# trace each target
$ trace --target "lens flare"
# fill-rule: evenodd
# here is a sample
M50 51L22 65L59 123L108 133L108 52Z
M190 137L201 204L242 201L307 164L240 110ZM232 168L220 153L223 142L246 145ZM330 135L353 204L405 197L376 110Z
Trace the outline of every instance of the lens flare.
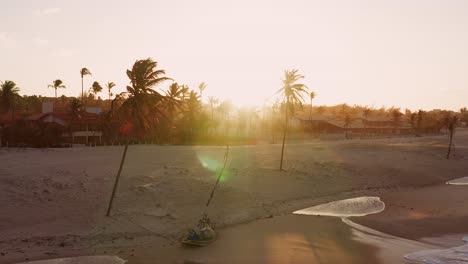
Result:
M199 161L203 168L204 168L211 172L213 172L209 175L214 178L218 177L221 170L223 166L223 154L217 154L201 153L197 153L197 157ZM223 172L220 178L220 182L224 182L228 180L232 175L232 174L229 169L228 165Z

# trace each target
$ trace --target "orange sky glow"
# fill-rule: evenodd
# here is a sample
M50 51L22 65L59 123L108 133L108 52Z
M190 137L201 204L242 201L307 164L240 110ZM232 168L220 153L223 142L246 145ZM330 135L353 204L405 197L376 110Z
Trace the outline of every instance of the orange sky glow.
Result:
M46 87L56 78L62 79L68 89L58 91L60 95L77 96L81 91L80 67L88 67L94 75L84 81L88 88L94 80L104 83L112 81L117 84L116 92L123 91L128 82L125 72L135 60L150 57L158 61L161 68L166 70L168 76L195 89L201 81L207 83L206 96L215 96L243 106L262 105L280 88L284 69L298 68L305 77L304 83L317 94L316 105L329 105L343 103L376 106L398 106L419 109L447 108L455 110L468 105L468 1L402 0L384 1L380 0L356 1L336 0L324 1L302 0L280 1L249 0L227 1L210 0L190 1L157 1L147 0L125 1L104 1L78 0L62 1L2 0L0 4L0 80L14 80L21 89L21 94L38 94L52 96L54 92ZM164 90L169 86L169 82L157 87Z

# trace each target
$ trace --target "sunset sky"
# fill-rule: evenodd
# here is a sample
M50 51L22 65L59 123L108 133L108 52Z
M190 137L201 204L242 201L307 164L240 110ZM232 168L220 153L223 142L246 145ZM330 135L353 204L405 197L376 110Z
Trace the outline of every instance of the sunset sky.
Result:
M205 94L231 100L240 105L260 105L280 88L284 69L298 68L306 77L303 81L317 94L316 103L328 105L342 103L372 105L376 107L393 105L415 109L449 108L455 110L468 105L468 0L390 0L386 1L312 0L265 1L243 0L232 1L208 0L166 1L152 0L114 1L69 0L65 1L37 0L0 0L0 80L14 80L21 89L21 94L38 94L53 96L54 92L46 87L55 79L62 79L68 89L58 91L60 95L77 96L81 90L80 68L88 67L94 75L84 80L87 89L95 79L103 84L111 80L117 84L116 91L123 91L128 82L125 72L135 60L150 57L159 62L159 66L178 82L196 88L201 81L208 84ZM158 87L166 89L169 82Z

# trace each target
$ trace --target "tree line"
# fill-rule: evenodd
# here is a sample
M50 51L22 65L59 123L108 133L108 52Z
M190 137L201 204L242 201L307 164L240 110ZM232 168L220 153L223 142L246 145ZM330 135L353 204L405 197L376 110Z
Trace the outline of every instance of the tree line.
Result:
M222 101L210 95L204 103L202 99L208 85L203 82L195 89L175 81L166 75L165 71L157 67L157 62L151 59L143 59L135 62L131 69L126 72L129 82L123 93L113 94L113 89L117 86L112 82L108 82L103 86L95 80L87 92L84 88L84 79L92 73L87 67L80 70L82 88L80 97L58 96L58 91L67 87L61 79L54 80L49 86L55 90L55 103L65 106L65 112L74 120L80 120L86 106L98 106L105 110L100 116L99 129L103 131L104 142L108 144L119 142L128 139L134 142L168 143L175 144L225 144L228 140L232 143L255 143L259 138L268 139L274 142L276 138L281 138L284 146L287 132L301 132L294 128L288 127L291 119L297 112L307 113L311 117L317 115L328 115L344 121L345 126L350 124L357 118L387 117L393 120L408 122L417 134L433 131L438 131L443 128L450 130L451 123L468 122L468 112L463 107L458 114L450 111L425 111L421 110L413 112L407 109L363 106L342 104L334 106L312 105L317 94L308 90L306 85L298 82L305 77L296 70L284 71L283 86L277 91L275 99L270 105L256 108L236 108L228 101ZM39 96L19 96L20 88L12 81L3 81L0 87L0 113L19 118L7 132L3 129L3 135L8 134L13 137L8 139L13 142L21 142L27 138L45 145L60 137L59 128L41 127L31 127L21 118L41 112L42 102L50 99ZM161 84L171 82L165 91L156 90ZM103 99L98 95L104 91L108 99ZM68 131L72 132L74 128L69 126ZM121 127L126 127L126 133Z

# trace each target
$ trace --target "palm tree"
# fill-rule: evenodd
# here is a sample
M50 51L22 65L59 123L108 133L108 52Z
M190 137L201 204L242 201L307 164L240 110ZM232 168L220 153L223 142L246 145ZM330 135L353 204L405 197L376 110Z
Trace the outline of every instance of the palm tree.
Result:
M366 107L365 107L363 111L363 115L366 120L370 115L372 110L370 108Z
M184 103L187 95L188 92L189 94L189 87L186 85L181 85L181 98Z
M168 91L164 91L165 95L163 98L163 107L167 115L167 119L165 123L161 124L158 128L158 132L159 136L168 136L171 140L173 135L174 127L175 120L177 116L177 111L181 109L183 105L181 99L180 99L182 91L181 87L176 83L172 83L169 87Z
M312 91L312 93L311 91L309 95L310 97L310 110L309 119L311 119L312 115L312 102L315 97L316 97L316 93Z
M72 140L72 147L74 143L73 127L73 123L78 119L81 118L81 114L83 109L83 105L81 101L75 98L73 98L70 103L69 112L71 118L69 126L69 128Z
M10 112L11 116L11 120L13 123L14 119L14 115L15 105L18 100L20 97L19 93L20 89L13 81L6 80L5 82L1 82L0 87L0 113ZM2 146L2 142L1 141L2 137L1 132L2 134L2 127L0 127L0 147ZM8 141L7 144L8 146Z
M171 79L167 77L161 77L165 74L165 70L156 70L157 63L151 59L146 59L144 60L137 60L133 66L132 70L127 70L127 74L132 84L126 87L127 91L120 94L119 96L127 96L121 107L121 113L123 113L126 119L132 122L136 132L140 134L146 132L157 123L162 113L157 104L163 99L163 96L151 88L162 82Z
M204 90L205 90L207 86L203 81L201 84L200 82L198 89L199 87L200 94L200 98L202 98Z
M211 96L208 98L211 109L211 118L212 122L214 118L214 105L218 104L219 102L220 101L216 98Z
M202 106L201 102L200 97L195 91L190 91L189 95L186 102L186 115L188 119L189 125L189 132L190 140L193 140L193 136L195 128L197 114L198 114Z
M416 128L417 132L415 132L419 135L422 125L422 123L424 116L425 112L422 110L418 110L417 115L417 130Z
M275 122L275 118L278 110L280 109L279 102L277 101L273 103L271 107L271 123L272 141L271 141L273 145L275 142L275 134L277 126L277 122Z
M126 88L127 91L119 94L118 98L126 98L119 110L121 115L127 122L131 122L135 135L142 136L159 121L159 119L163 114L159 108L159 104L162 100L163 96L154 90L152 88L164 81L173 79L162 76L166 74L164 70L157 70L157 62L148 57L148 59L138 60L135 62L131 70L127 70L127 75L130 80L130 84ZM128 139L125 146L118 173L114 185L106 215L109 216L113 200L118 184L121 172L124 164L128 146Z
M416 128L416 122L418 115L417 113L411 113L410 117L409 115L409 120L410 124L416 135L417 135Z
M80 71L81 78L82 82L82 93L81 95L83 101L84 98L84 81L83 83L84 76L88 75L92 75L88 68L82 68Z
M365 133L367 133L367 126L368 118L370 115L372 110L369 107L365 106L362 112L363 114L364 119L365 119L363 123L364 123L365 129Z
M219 104L218 109L219 112L222 120L223 122L222 126L224 126L225 130L225 137L226 143L229 139L230 133L230 114L234 108L231 102L227 100L225 100Z
M108 91L109 102L111 100L112 92L111 94L111 89L116 86L115 83L111 82L108 82L106 85L106 87Z
M461 108L460 109L460 121L466 124L465 125L465 127L467 123L468 125L468 109L465 107Z
M350 113L344 113L343 122L345 130L345 137L346 139L350 139L349 135L348 134L349 127L351 124L353 120L353 118Z
M57 89L60 88L66 88L66 86L64 85L62 80L58 79L54 80L52 84L47 86L50 88L54 88L55 90L55 97L57 100Z
M97 94L103 90L102 86L96 81L94 81L90 89L91 93L93 93L96 98Z
M14 107L17 100L20 96L19 94L20 88L15 85L17 84L12 81L6 80L0 84L0 113L4 113L10 111L13 118Z
M458 120L458 117L456 116L451 116L453 117L448 116L446 118L445 116L444 122L449 131L449 139L448 150L446 158L449 159L450 157L451 150L453 141L453 136L455 132L456 125Z
M288 118L288 112L293 110L295 104L303 105L304 99L303 95L307 93L307 87L305 84L297 83L299 80L304 78L304 76L298 73L298 70L294 69L290 71L286 70L284 78L282 81L284 86L277 92L282 95L285 106L285 120L283 136L281 155L280 166L280 170L284 169L283 168L283 164L284 150L285 145L289 119Z
M393 108L389 111L391 111L392 119L394 123L395 128L395 132L397 131L400 125L400 121L401 117L403 114L401 113L399 108Z
M174 117L174 113L179 109L181 108L182 104L181 100L180 99L182 92L182 87L180 86L176 83L172 83L169 87L169 90L165 92L166 96L164 98L165 103L165 107L167 110L169 116L169 120L172 122Z

